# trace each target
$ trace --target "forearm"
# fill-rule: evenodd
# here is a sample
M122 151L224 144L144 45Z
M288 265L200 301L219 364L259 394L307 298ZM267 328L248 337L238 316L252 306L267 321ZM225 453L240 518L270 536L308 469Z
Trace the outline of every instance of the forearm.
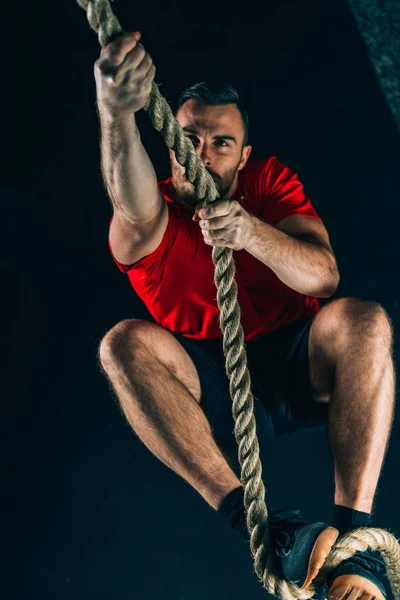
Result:
M328 249L314 243L297 239L260 220L252 214L252 231L245 249L251 254L270 268L276 274L279 279L289 287L303 294L318 297L330 297L336 289L339 278L335 259Z
M100 108L98 112L101 126L101 165L104 182L112 204L120 208L133 220L144 221L153 217L153 213L159 209L159 201L157 193L157 178L154 168L146 151L141 141L140 133L137 126L134 114L126 115L113 114Z

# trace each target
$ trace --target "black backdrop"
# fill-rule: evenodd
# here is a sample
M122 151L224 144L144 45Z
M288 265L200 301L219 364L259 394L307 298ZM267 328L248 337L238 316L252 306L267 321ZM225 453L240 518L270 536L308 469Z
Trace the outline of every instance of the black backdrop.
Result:
M105 332L121 319L148 316L106 248L110 207L101 179L93 65L101 50L82 10L71 0L10 4L3 7L3 53L6 69L2 116L4 157L1 178L2 229L0 262L1 280L1 484L4 556L2 585L5 598L125 600L167 598L175 600L266 598L252 570L252 559L240 538L226 528L196 492L152 456L127 427L95 362L98 345ZM211 77L235 84L249 107L252 158L275 156L297 172L328 229L341 272L341 282L335 297L352 295L382 303L399 329L399 135L345 0L218 1L186 4L181 0L135 3L119 0L112 5L125 31L141 30L143 43L155 62L160 91L171 103L184 86ZM320 432L302 432L271 441L262 459L269 499L301 508L306 519L328 519L333 501L332 461L326 437ZM375 523L400 535L399 433L397 417L379 488ZM143 112L138 117L142 138L161 179L169 175L168 151Z

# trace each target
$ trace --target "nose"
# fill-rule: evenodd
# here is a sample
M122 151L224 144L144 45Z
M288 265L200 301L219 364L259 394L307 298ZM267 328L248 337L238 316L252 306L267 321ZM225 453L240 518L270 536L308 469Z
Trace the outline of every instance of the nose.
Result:
M198 154L202 161L204 165L210 166L211 164L211 160L207 146L204 143L201 147L200 144L197 150L198 150Z

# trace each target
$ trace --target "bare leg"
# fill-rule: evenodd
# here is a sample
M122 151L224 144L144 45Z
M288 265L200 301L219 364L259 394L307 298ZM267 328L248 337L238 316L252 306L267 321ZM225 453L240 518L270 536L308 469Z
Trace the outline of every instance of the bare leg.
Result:
M110 331L103 340L99 352L100 362L116 393L128 421L138 436L153 454L190 484L216 511L226 495L241 484L216 444L209 424L201 407L201 390L197 372L191 359L174 337L164 329L146 321L130 320L119 324Z
M335 467L335 504L368 513L372 512L374 498L387 447L394 414L394 370L392 356L392 329L384 310L377 304L346 298L327 304L315 318L310 335L310 367L311 379L317 401L330 402L329 433Z

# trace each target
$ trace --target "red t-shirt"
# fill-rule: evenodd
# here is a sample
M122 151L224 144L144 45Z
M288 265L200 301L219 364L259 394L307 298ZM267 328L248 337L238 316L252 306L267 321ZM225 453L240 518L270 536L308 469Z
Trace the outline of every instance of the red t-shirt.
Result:
M157 249L131 266L123 265L113 257L119 269L128 275L132 286L158 324L167 329L180 333L189 338L221 338L212 255L212 246L205 245L199 224L192 220L193 210L174 201L170 195L170 178L157 183L168 204L169 215L168 224L162 240ZM312 316L320 307L317 299L294 291L282 282L271 269L242 249L233 253L236 265L236 279L238 286L238 297L246 341L255 339L282 326L290 324L300 318ZM321 221L304 192L302 184L294 173L274 157L264 160L249 160L244 168L239 173L237 190L233 196L247 211L274 226L287 217L294 215L301 215L317 219Z

